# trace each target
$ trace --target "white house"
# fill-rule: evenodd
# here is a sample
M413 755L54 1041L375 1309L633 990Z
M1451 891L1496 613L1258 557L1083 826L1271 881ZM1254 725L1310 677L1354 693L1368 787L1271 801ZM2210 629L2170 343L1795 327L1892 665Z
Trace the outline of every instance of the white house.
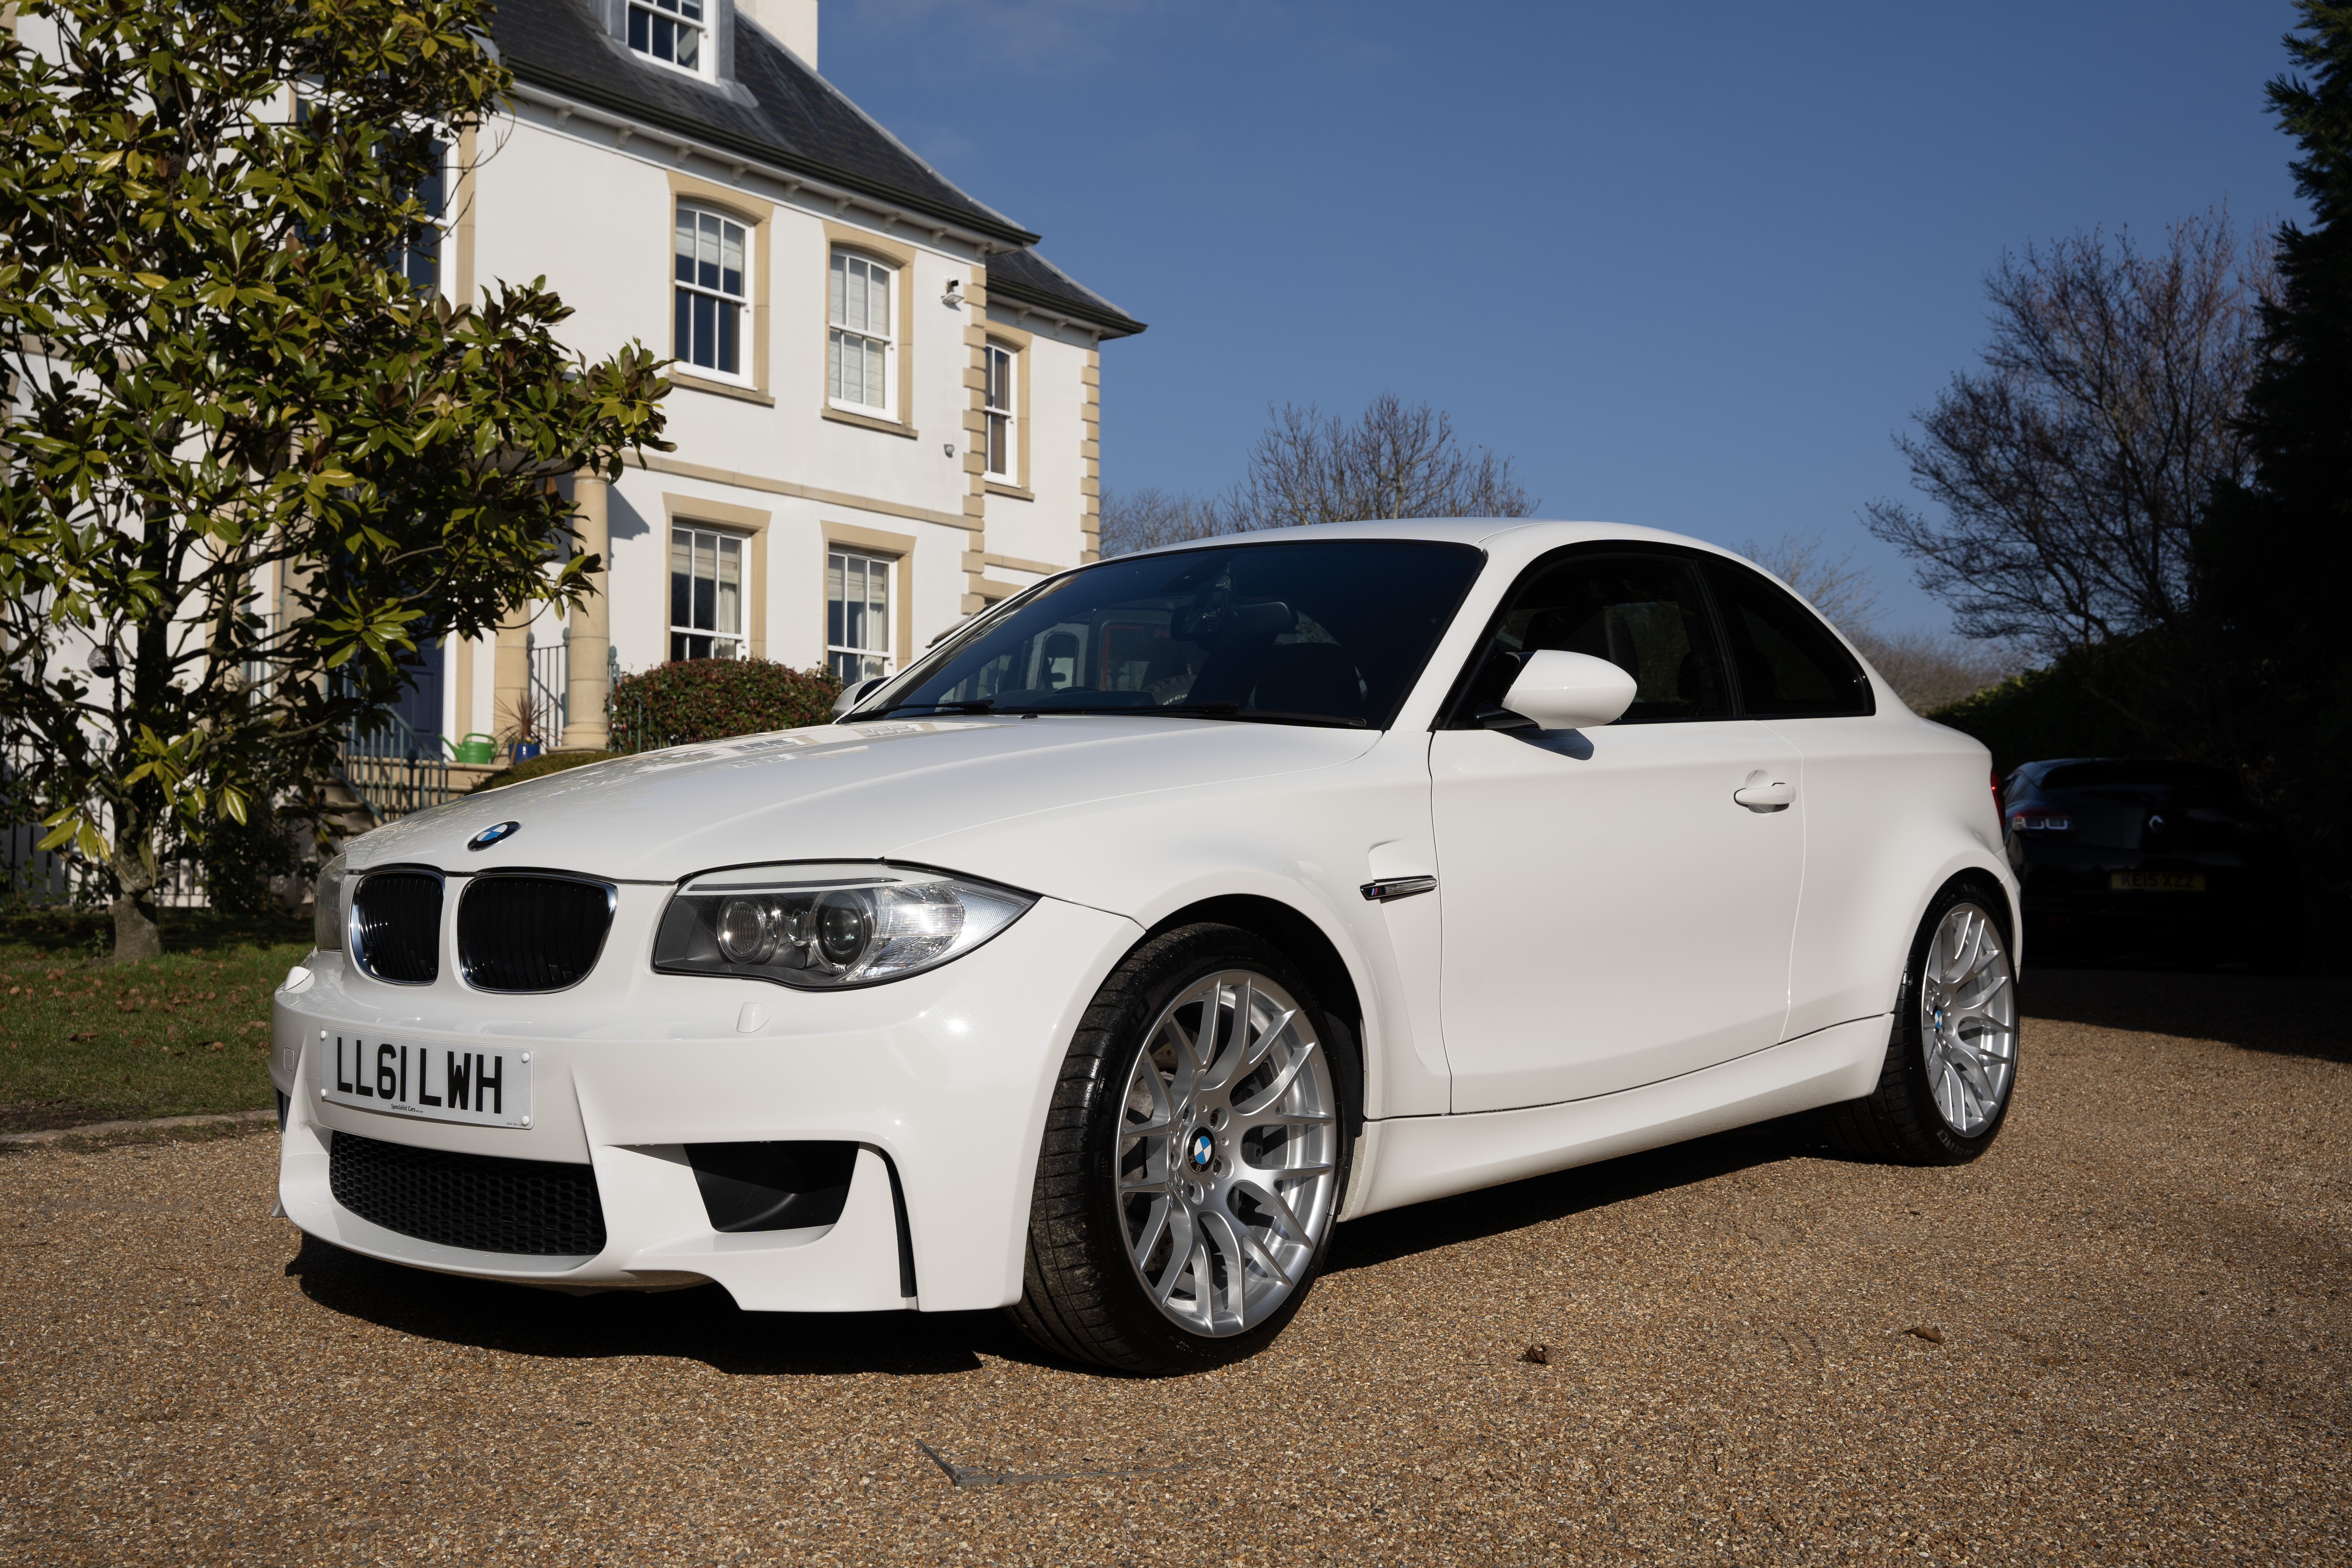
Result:
M518 80L510 115L462 136L449 151L441 245L411 259L412 277L466 301L493 279L545 278L577 314L563 328L572 346L598 357L634 339L677 358L666 405L675 453L650 456L616 483L575 480L590 548L611 563L590 608L429 649L404 716L421 735L509 732L530 689L546 738L582 746L604 744L607 647L623 670L688 658L758 657L856 676L891 671L967 614L1097 552L1100 345L1143 325L1043 258L1032 232L956 188L818 74L818 0L499 0L493 41Z

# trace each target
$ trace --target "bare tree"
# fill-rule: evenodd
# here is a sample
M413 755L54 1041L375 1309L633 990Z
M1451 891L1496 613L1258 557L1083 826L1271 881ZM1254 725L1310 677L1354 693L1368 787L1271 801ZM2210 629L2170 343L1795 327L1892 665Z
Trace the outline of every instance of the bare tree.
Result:
M1512 476L1512 460L1484 448L1464 448L1453 432L1450 415L1383 393L1351 424L1312 405L1269 408L1269 425L1252 447L1246 476L1222 496L1202 496L1147 487L1129 491L1105 489L1101 498L1101 552L1105 556L1230 533L1322 522L1397 518L1528 516L1536 504Z
M1850 635L1874 623L1878 612L1877 590L1867 569L1854 565L1851 552L1832 558L1822 533L1810 535L1786 534L1771 544L1759 546L1753 539L1733 548L1781 580L1811 603L1821 614Z
M1336 521L1403 518L1528 516L1536 504L1513 476L1511 459L1484 448L1465 448L1454 437L1449 414L1383 392L1352 425L1311 405L1270 410L1270 423L1253 447L1247 474L1230 501L1244 527L1261 529Z
M1913 711L1927 715L1965 699L2025 669L2028 662L2012 645L1962 638L1950 634L1920 630L1889 633L1866 626L1843 628L1854 645Z
M1788 584L1840 629L1915 712L1927 713L1952 704L2024 668L2026 661L2013 646L1926 631L1887 633L1878 629L1878 593L1868 569L1855 564L1851 552L1832 556L1823 534L1786 534L1773 543L1761 546L1750 540L1737 551Z
M1100 496L1100 552L1107 557L1237 531L1239 527L1223 498L1206 498L1148 486L1130 490L1105 488Z
M1954 605L1959 631L1972 637L2021 639L2047 657L2112 637L2179 624L2193 606L2189 542L2216 484L2247 477L2248 451L2234 424L2258 364L2256 306L2273 285L2269 250L2242 246L2221 211L2174 225L2162 253L2144 255L2128 237L2092 233L2004 258L1987 279L1994 331L1980 373L1961 374L1917 419L1920 434L1895 437L1917 484L1947 514L1937 521L1888 500L1865 508L1866 525L1917 562L1920 585Z

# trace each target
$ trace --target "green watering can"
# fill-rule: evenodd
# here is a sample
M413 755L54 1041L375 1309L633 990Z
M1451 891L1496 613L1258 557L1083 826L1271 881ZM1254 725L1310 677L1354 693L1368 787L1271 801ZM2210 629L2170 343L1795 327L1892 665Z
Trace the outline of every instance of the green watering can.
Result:
M485 765L492 763L496 759L498 748L494 737L481 732L469 732L461 739L455 750L455 761L460 764L474 765Z

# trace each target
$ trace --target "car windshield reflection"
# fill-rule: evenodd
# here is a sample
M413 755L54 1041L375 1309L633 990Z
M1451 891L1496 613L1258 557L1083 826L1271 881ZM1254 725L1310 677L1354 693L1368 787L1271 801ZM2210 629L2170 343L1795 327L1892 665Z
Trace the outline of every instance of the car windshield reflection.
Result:
M1477 574L1483 555L1471 546L1420 541L1304 540L1195 550L1107 562L1055 580L980 620L869 698L852 718L912 713L1105 713L1385 728Z

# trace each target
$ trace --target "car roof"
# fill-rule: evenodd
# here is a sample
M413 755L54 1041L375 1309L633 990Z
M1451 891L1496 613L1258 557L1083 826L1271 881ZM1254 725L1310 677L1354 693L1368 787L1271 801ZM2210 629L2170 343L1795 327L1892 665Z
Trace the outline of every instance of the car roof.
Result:
M1176 542L1135 553L1139 555L1169 552L1213 545L1245 545L1295 542L1304 539L1380 539L1464 543L1488 549L1507 539L1516 548L1533 554L1561 545L1591 542L1654 542L1686 546L1729 557L1734 553L1704 540L1638 525L1586 521L1478 518L1385 520L1321 523L1231 534Z

